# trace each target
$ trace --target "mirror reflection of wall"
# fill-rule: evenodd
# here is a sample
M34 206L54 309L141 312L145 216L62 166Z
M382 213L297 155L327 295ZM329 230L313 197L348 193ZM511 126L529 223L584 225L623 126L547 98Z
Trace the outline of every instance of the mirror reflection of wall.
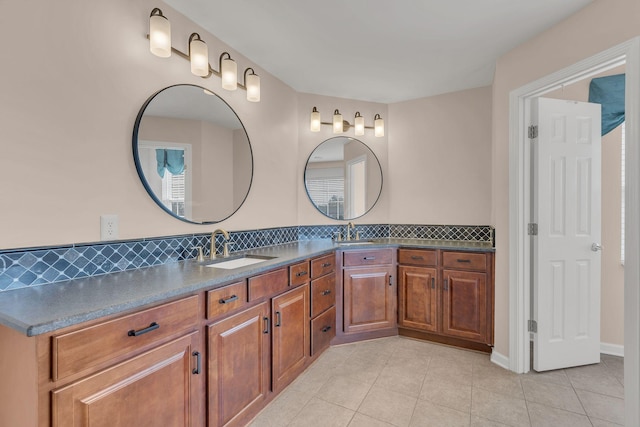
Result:
M310 200L319 211L328 217L339 220L348 220L362 216L376 203L381 191L382 181L382 175L380 165L374 153L364 144L358 140L346 137L336 137L325 141L316 148L309 157L305 171L305 186Z
M252 180L253 164L251 147L244 127L231 108L215 95L208 95L200 87L189 85L178 85L165 89L150 99L139 115L134 136L134 155L141 178L151 196L168 212L176 217L190 222L201 223L219 222L233 214L246 199ZM184 160L184 170L165 168L162 174L162 158L182 153Z

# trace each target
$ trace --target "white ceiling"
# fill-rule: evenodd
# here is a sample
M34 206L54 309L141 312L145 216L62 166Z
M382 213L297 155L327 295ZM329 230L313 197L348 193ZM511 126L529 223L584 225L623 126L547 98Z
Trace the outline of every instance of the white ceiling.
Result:
M588 4L593 0L274 0L164 0L170 5L251 60L255 64L240 64L239 68L251 65L261 67L299 92L386 103L418 98L492 84L496 59L521 43L559 22ZM220 55L221 49L210 45L210 53Z

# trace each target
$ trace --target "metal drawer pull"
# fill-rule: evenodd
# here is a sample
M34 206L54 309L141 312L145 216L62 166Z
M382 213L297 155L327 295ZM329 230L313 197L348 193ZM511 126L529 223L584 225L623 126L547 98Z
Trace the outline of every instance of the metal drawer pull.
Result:
M161 326L157 323L153 321L147 328L141 329L137 331L136 330L132 330L128 331L128 336L139 336L157 329Z
M376 259L374 255L373 257L365 257L362 259L367 260L374 260Z
M469 263L472 261L469 259L457 259L456 261L460 263Z
M196 369L195 367L192 371L192 374L196 374L196 375L201 373L201 355L199 352L195 351L193 353L192 351L192 356L195 356L196 358Z
M268 334L269 332L269 318L267 317L263 317L263 320L265 324L265 330L263 332L264 334Z
M393 284L392 280L392 276L390 274L389 279L389 286L392 286Z
M225 299L221 299L219 300L219 304L225 304L238 300L238 296L237 295L233 295L230 297Z
M324 268L329 267L333 264L331 263L323 263L322 266Z
M443 287L444 291L448 291L448 279L445 279L444 281L444 285Z
M281 326L281 313L278 311L276 311L276 321L275 326L277 327Z
M417 260L424 260L424 257L423 256L419 256L414 255L410 257L412 258L410 259Z
M432 277L431 284L432 289L435 289L435 279L436 278Z
M295 274L297 275L295 276L299 277L307 275L309 273L306 271L302 271Z
M331 294L331 290L327 289L327 290L322 291L321 295L324 296Z
M325 333L332 329L332 327L331 326L327 326L323 328L322 327L322 332L326 332Z

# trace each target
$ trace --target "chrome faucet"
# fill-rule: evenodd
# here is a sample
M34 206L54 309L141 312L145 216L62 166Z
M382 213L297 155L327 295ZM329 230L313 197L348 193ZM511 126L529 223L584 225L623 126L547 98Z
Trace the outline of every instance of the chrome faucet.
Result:
M355 230L355 225L353 222L349 222L346 227L346 240L352 240L351 237L351 230Z
M223 252L222 256L225 258L229 256L228 242L230 241L230 236L228 232L222 229L217 229L212 233L211 238L210 255L210 259L216 259L216 238L215 240L217 234L222 234L225 240L223 244Z

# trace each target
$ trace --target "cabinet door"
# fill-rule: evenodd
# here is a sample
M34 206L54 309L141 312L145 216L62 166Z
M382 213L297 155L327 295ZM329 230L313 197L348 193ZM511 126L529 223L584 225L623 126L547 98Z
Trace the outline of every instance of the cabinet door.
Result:
M197 369L200 364L199 357L200 352L194 354L197 343L197 332L170 342L112 367L52 392L52 427L87 427L172 426L200 426L197 409L200 401L198 391L202 375Z
M399 322L400 326L434 332L438 330L438 304L436 280L436 268L430 268L399 266Z
M344 268L343 296L344 300L343 315L345 333L355 333L396 327L396 288L392 280L393 268L389 266L382 267Z
M270 356L269 309L268 302L259 305L225 319L208 327L208 426L244 425L261 408L269 390Z
M443 333L452 336L483 342L487 342L487 273L449 270L443 270Z
M272 321L273 325L272 332L273 358L272 362L273 390L279 390L291 382L304 368L310 352L309 311L309 286L307 285L292 290L272 299Z

